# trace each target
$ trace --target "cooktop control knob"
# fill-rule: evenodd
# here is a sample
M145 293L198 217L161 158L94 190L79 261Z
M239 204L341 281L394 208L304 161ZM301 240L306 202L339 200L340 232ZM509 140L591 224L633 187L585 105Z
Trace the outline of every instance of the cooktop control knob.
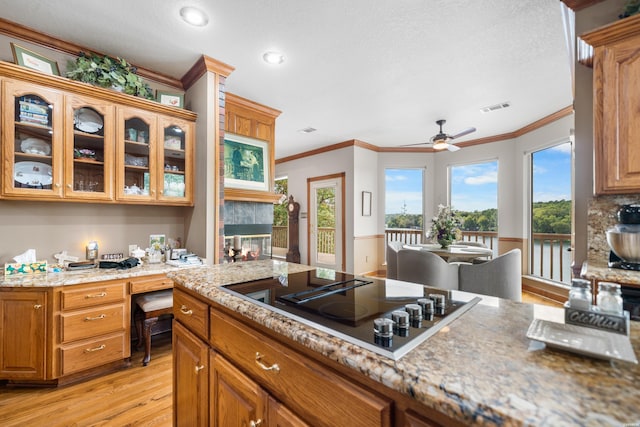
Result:
M444 315L445 307L445 296L441 294L429 294L428 297L434 301L434 303L435 313L439 315Z
M392 343L393 333L393 320L386 318L376 318L374 321L374 339L375 343L384 347L391 347Z
M422 320L422 309L420 305L416 304L405 304L405 310L409 315L409 320L412 327L420 328Z
M391 313L393 324L393 330L396 335L405 337L409 335L409 315L406 311L396 310Z
M417 304L421 307L423 315L423 319L428 321L432 321L435 309L434 308L434 301L428 298L421 298L417 300Z

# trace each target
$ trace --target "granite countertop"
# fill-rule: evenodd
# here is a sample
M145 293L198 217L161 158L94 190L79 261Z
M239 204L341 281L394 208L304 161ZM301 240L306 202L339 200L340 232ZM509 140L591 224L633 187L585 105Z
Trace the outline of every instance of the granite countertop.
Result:
M640 286L640 271L634 271L608 267L607 262L597 262L589 261L582 264L581 277L591 280L606 281L630 285L636 285Z
M269 260L255 262L217 265L187 272L175 271L167 275L177 283L335 361L415 399L425 405L470 425L530 425L549 426L582 425L605 426L638 425L640 421L640 366L626 362L597 360L574 354L545 348L543 344L525 338L533 317L562 322L564 311L553 307L525 304L489 297L397 361L384 357L218 289L220 285L277 276L281 274L308 270L312 267ZM631 321L631 341L636 355L640 355L640 323Z
M203 266L174 267L163 263L156 264L146 264L128 269L119 270L117 269L101 269L97 268L80 270L68 271L57 273L49 273L25 275L17 275L5 276L0 273L0 288L5 287L53 287L89 283L102 281L122 279L159 274L165 274L172 271L177 271L184 269L202 268Z

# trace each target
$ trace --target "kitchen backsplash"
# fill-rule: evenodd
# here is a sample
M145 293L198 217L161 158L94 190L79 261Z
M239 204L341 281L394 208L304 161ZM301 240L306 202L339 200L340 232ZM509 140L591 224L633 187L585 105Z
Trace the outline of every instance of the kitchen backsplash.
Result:
M621 205L628 204L640 204L640 195L635 194L631 195L615 195L594 197L589 203L588 218L588 258L589 262L600 263L608 261L610 249L606 239L606 231L614 226L618 222L616 214Z

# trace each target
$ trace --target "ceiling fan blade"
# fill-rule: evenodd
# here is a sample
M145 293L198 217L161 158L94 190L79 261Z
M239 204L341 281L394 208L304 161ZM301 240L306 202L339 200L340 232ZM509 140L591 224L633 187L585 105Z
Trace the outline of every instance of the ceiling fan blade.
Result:
M423 143L407 144L399 146L401 147L406 147L422 145L427 145L425 146L433 145L433 143L431 142L421 142Z
M454 152L460 150L460 147L457 146L453 144L449 143L447 147L447 150L451 152Z
M475 127L471 127L455 135L451 136L450 135L450 139L455 139L466 135L472 133L476 131L476 129Z

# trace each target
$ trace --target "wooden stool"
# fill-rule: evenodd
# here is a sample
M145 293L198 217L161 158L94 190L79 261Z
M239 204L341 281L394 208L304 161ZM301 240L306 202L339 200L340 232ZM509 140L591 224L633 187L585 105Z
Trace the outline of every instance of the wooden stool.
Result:
M151 342L151 330L154 324L158 322L159 317L173 314L173 294L172 289L158 291L140 295L135 300L137 307L135 313L135 321L138 338L137 348L140 348L144 341L145 349L145 354L142 365L146 366L150 360Z

